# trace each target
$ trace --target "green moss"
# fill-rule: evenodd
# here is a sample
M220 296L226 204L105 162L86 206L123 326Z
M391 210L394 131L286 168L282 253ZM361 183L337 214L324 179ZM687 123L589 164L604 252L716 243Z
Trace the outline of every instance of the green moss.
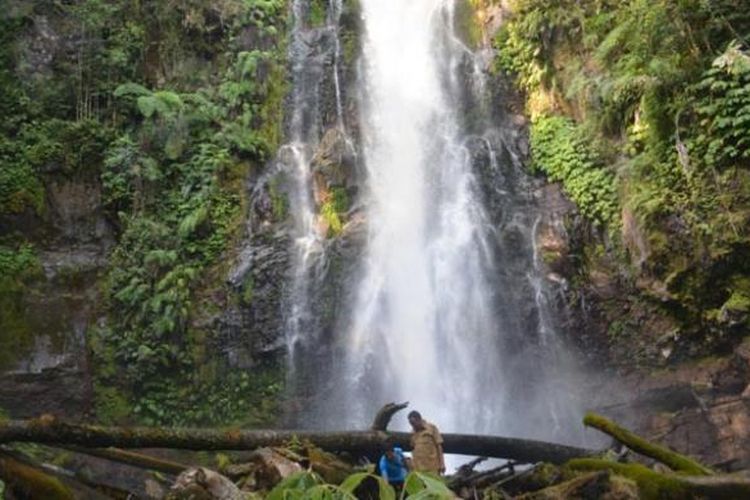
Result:
M51 500L74 500L75 496L71 490L58 479L42 472L25 464L8 457L2 457L0 460L0 472L2 472L4 477L10 477L15 490L23 491L30 498L37 498Z
M690 487L680 480L679 476L666 475L655 472L640 464L624 464L598 459L575 459L568 462L565 466L574 470L594 471L599 470L610 470L614 473L625 477L635 482L638 486L640 497L646 500L680 500L693 497Z
M268 184L269 196L270 194L273 216L275 221L279 222L284 220L288 217L289 211L289 201L285 193L280 189L280 180L278 177L274 177Z
M480 46L482 39L482 28L479 23L476 14L476 9L482 5L476 0L461 0L456 3L455 16L455 28L461 40L468 46L474 49Z
M31 208L37 213L42 213L44 206L44 190L40 180L35 174L31 166L17 159L7 162L0 158L0 214L16 214L21 213L27 208Z
M0 290L0 365L0 370L13 367L34 345L34 333L25 314L26 308L23 297L22 291L9 292ZM4 283L0 280L0 289L4 287Z
M251 304L253 300L254 294L254 290L255 284L252 275L248 274L243 281L241 299L242 303L247 306Z
M128 422L132 415L132 406L125 395L121 393L119 389L102 385L98 380L94 384L94 398L97 421L109 425L120 424Z
M350 203L349 197L345 188L339 187L333 187L327 195L325 200L320 208L320 214L328 227L328 236L333 237L338 236L343 231L344 221L344 214L348 211Z
M593 413L587 413L583 421L584 425L598 429L616 439L634 451L655 459L667 465L676 471L694 475L708 475L713 474L711 470L693 459L670 450L657 444L648 441L607 419Z
M25 295L29 289L27 283L43 275L40 262L32 246L26 243L18 244L10 241L5 244L0 244L0 368L11 366L27 352L34 344L34 332L27 314L26 299Z
M734 292L730 297L724 304L723 308L729 311L737 313L745 313L750 312L750 296L749 296L742 292Z
M286 44L281 44L276 50L276 54L273 59L270 73L268 79L264 85L264 98L261 103L259 114L261 120L258 134L265 145L268 154L273 154L279 147L281 143L283 123L284 101L288 91L288 80L283 58L280 54L284 53Z
M311 0L309 8L308 19L309 24L313 27L319 27L325 25L327 18L327 0Z

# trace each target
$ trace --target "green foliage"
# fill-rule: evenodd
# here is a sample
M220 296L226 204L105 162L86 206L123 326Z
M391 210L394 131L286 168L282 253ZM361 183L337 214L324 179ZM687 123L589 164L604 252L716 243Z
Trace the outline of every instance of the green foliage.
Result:
M28 206L38 213L42 212L44 205L44 192L42 184L30 165L19 160L12 146L3 141L0 145L0 214L14 214L23 212Z
M665 285L669 300L661 304L688 332L700 332L706 343L725 338L729 322L722 306L732 297L732 275L750 272L746 264L750 242L750 104L747 41L750 35L750 13L740 0L629 0L620 2L593 0L514 0L511 15L494 42L499 51L496 68L514 73L527 98L527 109L532 118L531 140L534 165L561 182L584 214L608 227L615 248L636 238L643 243L641 270ZM619 214L630 213L635 221L624 226ZM628 228L627 238L617 241L618 229Z
M349 199L345 188L333 187L320 208L320 213L328 227L328 236L333 237L339 235L343 229L343 216L349 207Z
M444 482L439 477L426 473L414 471L408 474L404 486L404 494L402 494L402 499L406 494L409 498L420 499L443 499L447 500L455 497L454 493L448 489Z
M89 336L97 370L94 383L100 417L115 422L135 413L135 418L150 422L230 421L259 422L268 418L270 401L277 398L279 373L269 367L251 380L206 363L206 352L214 333L211 326L193 327L206 295L221 289L226 255L243 230L246 176L250 168L263 162L278 143L285 83L284 39L286 0L241 0L150 2L87 0L54 4L41 0L16 4L0 21L0 185L0 222L18 220L18 214L35 214L41 224L46 224L45 187L71 181L91 185L100 180L107 219L116 225L117 241L109 260L111 267L101 281L107 323ZM31 338L25 316L24 281L38 271L30 245L0 241L0 321L4 353ZM43 47L28 50L30 37ZM252 29L253 48L248 48L248 27ZM247 286L245 300L251 300L252 286Z
M635 481L638 486L639 497L648 500L675 500L692 497L689 485L680 480L680 476L676 474L660 474L639 463L620 463L603 459L583 458L581 459L574 459L566 463L566 468L578 471L610 470L614 473Z
M41 267L37 256L32 246L26 242L19 245L9 246L5 244L0 245L0 279L4 281L12 280L17 282L26 278L35 276L41 273Z
M87 173L98 168L101 162L101 153L108 140L108 131L95 122L88 120L72 122L53 118L48 120L31 121L22 125L14 136L0 136L0 214L19 214L29 207L40 215L44 208L44 187L40 176L40 172L59 172L64 175L73 176Z
M603 168L580 130L571 120L558 116L539 116L531 125L531 142L532 156L535 167L547 173L552 180L561 181L567 193L585 215L605 225L615 225L618 214L618 203L614 176Z
M221 422L246 427L268 426L273 423L278 411L277 402L283 388L280 384L278 368L257 367L252 375L245 372L229 372L214 380L201 380L193 376L193 384L188 386L175 380L159 380L154 378L146 382L139 390L133 406L133 411L140 421L148 425L160 425L183 426ZM191 374L183 371L182 376L190 380Z
M273 500L301 499L308 500L342 500L359 498L354 494L361 488L366 487L367 483L377 485L378 497L382 500L395 500L396 496L392 487L381 477L365 472L356 473L349 476L338 486L325 484L322 478L313 472L305 471L290 476L282 481L267 495L266 499ZM429 499L451 499L456 497L439 477L420 472L410 472L405 481L405 486L400 498Z
M750 167L750 55L742 50L738 43L732 42L724 53L715 59L710 69L705 72L700 82L694 87L695 97L695 110L698 120L698 133L691 141L691 153L697 156L700 161L699 165L705 168L720 170L735 166Z
M0 239L0 368L13 362L19 352L33 343L32 332L29 326L26 314L26 306L24 300L24 292L26 283L42 275L42 270L38 257L31 244L5 239Z
M327 18L327 6L328 2L325 0L311 0L309 6L308 21L311 26L316 27L322 26L326 24Z
M302 499L307 500L342 500L359 498L354 494L368 482L377 485L378 497L382 500L395 500L396 496L392 487L382 477L363 472L350 475L338 486L325 484L322 478L313 472L304 471L291 476L283 480L265 497L270 500ZM451 499L455 497L440 478L419 472L412 472L407 476L401 498L428 499Z

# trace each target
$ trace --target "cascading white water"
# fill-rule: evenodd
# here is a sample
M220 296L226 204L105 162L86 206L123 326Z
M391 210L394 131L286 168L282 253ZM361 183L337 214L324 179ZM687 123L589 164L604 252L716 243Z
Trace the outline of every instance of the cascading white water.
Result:
M580 415L571 391L569 363L559 338L542 260L535 242L538 226L551 221L536 193L540 185L522 172L521 128L494 107L481 57L462 44L454 31L454 0L360 0L362 11L361 51L357 81L339 80L339 73L352 75L352 61L342 60L338 23L342 15L342 0L330 0L326 25L313 27L304 21L311 5L305 0L293 0L295 24L291 44L292 85L289 143L279 154L281 169L290 175L288 190L294 220L291 275L286 287L286 338L290 356L290 395L304 399L308 410L290 417L300 426L324 428L361 428L386 401L408 401L444 431L490 433L581 443L576 432ZM354 161L347 168L355 189L345 189L354 198L344 233L331 240L318 232L311 164L332 128L343 137ZM359 126L344 123L352 108L353 83L357 83ZM400 418L392 426L405 428L405 421Z
M306 42L303 29L306 5L302 0L296 0L291 4L294 23L290 52L293 78L289 132L290 142L280 148L277 166L288 175L290 210L293 219L292 236L292 271L289 284L285 334L289 353L290 378L295 377L296 355L297 347L313 323L309 301L311 280L317 274L314 269L323 265L322 237L316 226L316 209L311 187L312 181L310 162L311 139L317 139L316 123L309 116L317 113L316 104L319 89L304 71ZM307 122L313 122L312 127Z
M361 111L365 161L368 177L368 241L364 269L346 338L344 377L348 382L351 424L366 420L373 407L391 400L407 400L446 429L488 431L499 424L499 415L491 409L502 407L503 393L499 370L487 368L498 363L497 325L493 321L490 286L485 276L493 271L493 258L486 240L488 226L459 124L458 96L451 92L457 87L453 71L462 49L452 37L452 0L364 0L364 94ZM477 392L493 387L479 398ZM365 387L370 398L360 397Z

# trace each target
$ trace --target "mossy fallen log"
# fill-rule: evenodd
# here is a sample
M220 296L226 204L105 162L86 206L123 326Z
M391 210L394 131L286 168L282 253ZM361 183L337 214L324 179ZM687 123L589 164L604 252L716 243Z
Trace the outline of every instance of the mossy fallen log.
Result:
M386 439L391 437L397 445L410 450L410 434L401 432L356 431L321 432L288 430L194 429L179 429L132 427L106 427L94 425L69 423L49 416L28 420L11 420L0 423L0 443L17 442L33 442L55 445L76 445L91 448L168 448L198 450L251 450L268 446L277 446L294 439L309 442L327 451L348 452L360 454L379 453ZM593 450L532 440L502 437L460 434L444 434L444 452L449 453L510 459L522 463L550 462L559 464L574 458L590 456L597 453Z
M159 458L144 454L115 448L88 448L76 446L61 446L59 447L76 453L83 454L143 469L150 470L177 475L193 466L191 466L164 459Z
M588 473L564 482L530 493L526 493L516 497L516 500L550 500L588 498L602 498L622 500L636 500L641 498L637 486L633 481L613 474L609 471L604 470Z
M638 486L640 495L642 499L678 500L700 498L723 499L731 499L750 498L750 479L743 477L729 475L699 476L689 476L678 474L664 474L656 472L641 464L635 463L624 464L600 459L585 458L572 460L566 464L569 469L580 471L598 471L607 470L634 481Z
M11 491L23 498L54 500L74 500L75 496L71 490L57 478L50 475L25 463L6 453L0 451L0 477Z
M691 458L649 441L622 427L602 416L589 412L584 419L584 425L595 428L611 436L624 445L636 452L654 459L668 466L674 471L694 475L711 475L713 471Z

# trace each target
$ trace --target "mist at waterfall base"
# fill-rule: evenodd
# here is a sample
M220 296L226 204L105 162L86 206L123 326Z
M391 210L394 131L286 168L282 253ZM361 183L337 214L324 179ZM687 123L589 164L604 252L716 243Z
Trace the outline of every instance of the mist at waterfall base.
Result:
M486 78L486 56L470 51L456 36L453 0L361 0L363 28L356 97L358 124L347 124L342 112L338 63L330 65L336 78L323 78L311 63L310 40L326 38L296 19L291 52L293 71L291 141L279 164L292 176L291 208L295 222L294 262L285 309L291 386L305 385L306 403L293 420L297 426L335 430L366 428L379 408L389 401L407 401L444 432L497 434L585 445L575 365L557 332L556 288L546 278L535 240L539 225L561 224L540 197L540 183L523 173L524 144L522 127L493 110ZM356 129L361 174L358 205L365 221L358 259L346 279L339 278L342 297L330 326L322 325L312 295L330 278L330 243L315 231L315 204L311 194L310 156L319 139L320 119L315 119L318 103L308 99L324 80L336 84L337 127ZM342 4L332 0L325 33L333 37L333 62L339 51L335 25ZM397 415L390 428L407 429L405 415ZM295 0L295 16L302 16L306 2Z

